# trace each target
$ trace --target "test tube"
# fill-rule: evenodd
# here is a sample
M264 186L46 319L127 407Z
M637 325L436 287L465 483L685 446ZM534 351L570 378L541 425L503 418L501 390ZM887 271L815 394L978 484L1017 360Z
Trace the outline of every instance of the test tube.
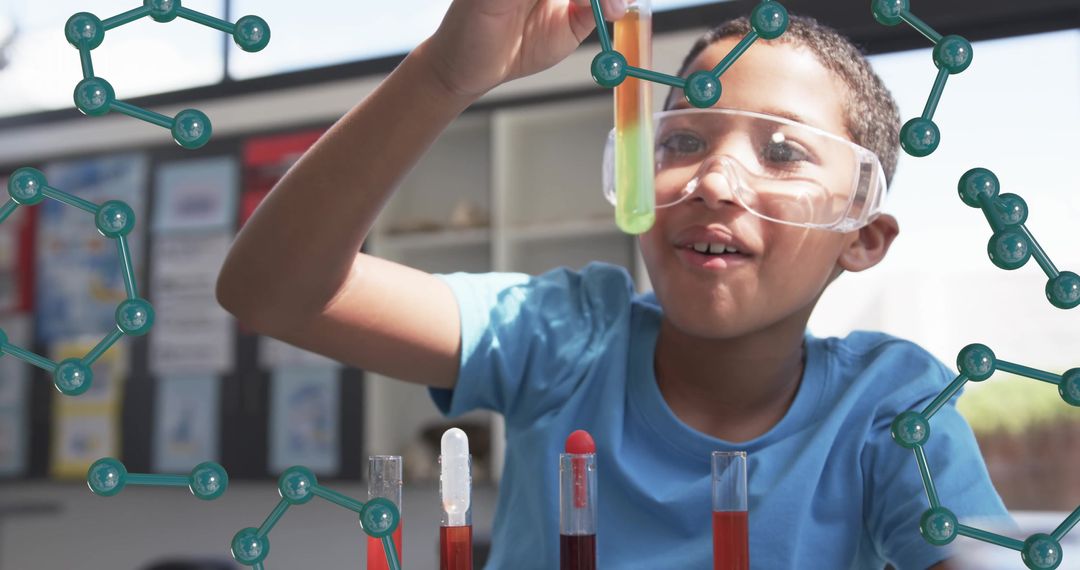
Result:
M597 514L596 506L597 480L595 445L590 435L585 430L577 430L568 437L565 446L565 453L560 454L559 460L560 488L560 570L597 570L596 550Z
M747 457L744 451L713 451L712 456L712 481L714 570L749 570L748 513L747 480Z
M655 222L654 163L651 82L627 76L624 81L614 89L615 115L615 155L616 223L621 230L629 234L640 234L648 230ZM651 0L628 0L626 15L614 24L614 49L624 56L628 65L645 69L651 69L652 43L652 13Z
M369 457L368 466L368 499L385 498L393 502L399 512L399 520L397 528L393 534L394 543L397 551L399 562L402 558L402 527L403 521L402 512L402 456L388 455L374 455ZM381 539L374 538L369 536L367 544L367 570L389 570L389 565Z
M460 428L452 428L444 432L441 441L440 470L440 490L443 512L440 530L440 570L472 570L471 480L471 470L468 438Z

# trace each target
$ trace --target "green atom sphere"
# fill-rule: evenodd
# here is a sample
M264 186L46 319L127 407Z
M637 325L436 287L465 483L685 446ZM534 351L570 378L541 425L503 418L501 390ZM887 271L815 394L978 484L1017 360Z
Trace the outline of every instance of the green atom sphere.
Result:
M908 0L872 0L871 5L874 18L880 23L887 26L894 26L902 22L901 14L909 10L909 4Z
M943 546L953 541L957 535L958 527L957 517L949 509L942 507L937 507L926 510L920 520L920 532L926 541L936 546Z
M85 393L91 386L93 378L92 370L77 358L70 358L59 363L53 374L54 386L62 393L69 396L76 396Z
M1026 202L1018 195L1011 193L1006 193L999 196L993 202L991 211L997 221L1004 226L1019 226L1026 222L1028 215L1028 208Z
M1014 270L1024 266L1031 257L1032 249L1030 241L1021 231L1013 229L1006 229L999 232L995 232L988 242L987 249L988 256L997 267L1007 270Z
M933 50L933 61L938 68L947 70L951 74L957 74L962 72L970 66L973 56L973 51L970 42L961 36L949 35L941 39L935 46Z
M906 122L900 130L900 140L901 146L905 152L914 157L924 157L934 152L940 143L940 131L932 120L917 117Z
M280 496L293 505L305 504L313 498L312 490L317 483L317 478L311 470L302 466L295 466L288 469L279 477L278 488Z
M89 77L79 82L73 93L74 104L82 114L90 116L100 116L109 112L111 107L116 100L114 89L108 81L98 77Z
M1038 533L1028 538L1024 543L1021 553L1022 559L1030 570L1052 570L1057 568L1062 560L1062 550L1059 542L1048 534Z
M65 25L65 36L68 42L77 48L92 50L99 46L104 38L105 30L102 21L92 13L80 12L70 16Z
M399 515L396 508L390 500L382 497L376 497L368 501L359 514L360 522L367 535L380 539L393 534L399 525Z
M774 39L782 35L787 29L789 22L789 16L787 11L781 4L774 2L762 2L752 12L750 18L751 28L762 38L768 40Z
M603 51L594 57L591 66L591 70L592 76L595 82L602 87L611 88L618 86L627 78L627 62L625 58L621 53L614 51Z
M47 184L44 174L39 170L28 167L18 168L9 178L8 185L8 192L11 199L19 205L29 206L40 203L45 197L43 192Z
M981 198L992 199L996 197L1000 190L999 180L993 172L985 168L972 168L962 175L958 184L958 193L963 202L969 206L975 208L981 207Z
M214 462L205 462L196 466L189 476L189 489L194 496L202 500L212 500L218 498L226 491L228 484L228 474L221 465Z
M186 109L179 112L174 119L172 130L173 139L182 147L189 149L196 149L205 145L210 139L212 132L212 127L208 116L196 109Z
M1064 271L1048 281L1046 287L1046 295L1049 301L1056 307L1062 309L1070 309L1080 306L1080 275L1070 271Z
M155 312L152 306L147 300L139 298L125 300L119 304L115 314L115 320L120 331L127 335L134 336L142 336L148 333L155 321Z
M686 80L686 86L684 90L684 95L687 101L696 108L708 108L713 106L719 100L722 90L721 82L711 73L706 71L697 71L689 75Z
M930 427L928 421L919 412L913 411L907 411L898 415L892 423L890 431L894 441L903 447L911 449L921 445L927 441L930 435Z
M1066 403L1075 407L1080 407L1080 368L1074 368L1065 372L1059 385L1059 394Z
M101 205L95 219L97 229L104 237L111 238L126 236L134 229L136 220L134 211L129 205L121 201L111 200Z
M231 542L231 552L234 559L238 562L248 566L252 566L261 562L268 556L270 547L268 537L262 537L258 536L258 529L251 527L247 527L238 532L233 538Z
M270 40L270 30L268 25L265 20L257 16L252 15L248 15L237 20L234 28L233 37L236 44L243 50L247 52L258 52L267 46Z
M91 491L97 495L107 497L113 496L122 491L126 484L127 470L121 462L113 458L102 458L93 463L87 473L87 482Z
M988 379L996 371L996 357L993 351L985 345L977 343L966 345L958 354L956 363L959 371L970 380L978 382Z
M150 15L155 21L163 23L171 21L177 17L178 11L181 6L180 0L144 0L144 6L150 10Z

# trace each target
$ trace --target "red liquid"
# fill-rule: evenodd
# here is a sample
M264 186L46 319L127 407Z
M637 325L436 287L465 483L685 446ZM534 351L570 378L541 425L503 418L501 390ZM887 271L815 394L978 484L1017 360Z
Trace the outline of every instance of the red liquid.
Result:
M587 535L560 535L560 570L596 570L596 534Z
M381 539L377 539L369 536L367 546L367 561L366 570L388 570L389 566L385 554ZM402 559L402 526L399 520L399 524L393 535L393 539L398 556L399 564Z
M714 570L749 570L748 511L713 511Z
M472 528L470 524L466 526L440 526L440 570L472 570Z

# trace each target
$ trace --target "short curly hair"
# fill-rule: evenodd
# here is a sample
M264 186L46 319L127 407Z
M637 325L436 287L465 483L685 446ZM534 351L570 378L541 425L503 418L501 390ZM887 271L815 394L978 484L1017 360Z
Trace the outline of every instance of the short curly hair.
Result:
M845 126L853 141L875 153L881 162L887 182L891 184L898 160L900 120L898 106L881 79L873 70L862 51L840 33L810 17L791 15L788 27L782 36L774 40L757 40L791 44L807 47L826 68L838 76L848 90L848 96L844 102ZM724 38L745 36L751 29L748 18L743 17L721 23L699 38L686 56L677 74L682 77L700 53L715 42ZM673 104L673 89L665 105L666 109Z

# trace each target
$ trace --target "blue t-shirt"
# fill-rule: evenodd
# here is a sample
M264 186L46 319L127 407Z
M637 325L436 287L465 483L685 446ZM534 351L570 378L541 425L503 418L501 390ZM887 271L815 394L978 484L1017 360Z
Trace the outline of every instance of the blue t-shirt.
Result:
M923 569L947 557L948 551L923 541L917 526L928 505L914 455L890 440L890 423L901 411L924 408L956 375L919 346L881 333L855 332L843 339L806 337L805 373L791 408L777 425L754 440L733 445L694 430L677 418L663 399L655 379L653 358L662 312L653 294L635 295L629 275L620 267L593 263L579 272L562 269L537 277L510 273L442 275L459 301L462 323L462 356L455 390L431 390L437 405L451 417L482 407L505 415L507 446L488 568L559 568L558 458L568 434L577 429L589 430L597 445L598 493L598 565L610 569L708 569L712 563L710 456L713 450L747 450L751 563L754 568L882 568L887 561L900 570ZM949 402L931 419L932 435L925 449L942 504L961 517L1007 515L992 485L971 430Z

